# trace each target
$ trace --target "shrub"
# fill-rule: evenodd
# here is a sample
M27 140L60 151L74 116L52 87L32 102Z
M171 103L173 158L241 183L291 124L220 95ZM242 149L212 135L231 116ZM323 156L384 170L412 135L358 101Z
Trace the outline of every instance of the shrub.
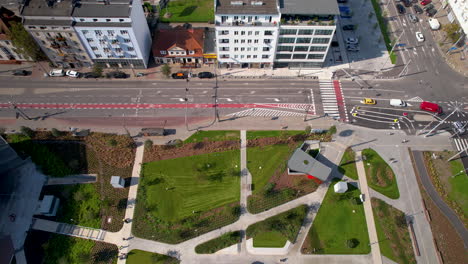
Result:
M395 221L396 225L400 228L405 228L407 225L405 214L401 213L403 214L400 214L395 216Z
M241 206L239 205L237 205L231 208L231 214L236 217L240 216L241 212Z
M266 184L264 188L264 193L266 196L274 194L274 189L276 185L275 183L270 182Z
M359 241L357 239L353 238L348 240L347 240L346 244L348 248L355 248L359 245Z
M108 142L109 145L113 147L117 146L118 142L114 139L110 139Z
M61 136L61 132L57 129L56 128L52 128L51 130L51 134L55 137L57 137Z
M1 127L0 128L0 135L5 134L6 130L5 128Z
M332 135L336 133L337 131L336 126L332 126L328 131L329 134Z
M98 64L94 64L92 72L98 76L99 77L101 77L103 72L103 68L99 65Z
M35 132L30 128L25 126L21 126L20 131L22 134L31 138L34 136Z
M305 130L306 134L310 134L311 130L311 126L309 125L305 127Z
M168 64L164 64L161 69L162 74L166 77L168 78L171 73L171 68Z
M148 139L144 142L144 146L145 150L151 149L153 146L153 141L149 139Z

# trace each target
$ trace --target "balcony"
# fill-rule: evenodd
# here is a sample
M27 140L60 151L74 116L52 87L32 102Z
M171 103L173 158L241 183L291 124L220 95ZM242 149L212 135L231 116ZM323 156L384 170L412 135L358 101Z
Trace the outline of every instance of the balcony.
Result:
M331 26L336 25L335 20L333 15L327 16L314 16L292 15L282 15L281 22L282 25L298 25L302 26L306 25L325 26Z
M263 27L270 26L277 26L277 23L275 22L271 23L267 22L261 22L257 21L249 22L237 21L233 21L235 22L216 22L216 26L239 26L252 27L265 26Z

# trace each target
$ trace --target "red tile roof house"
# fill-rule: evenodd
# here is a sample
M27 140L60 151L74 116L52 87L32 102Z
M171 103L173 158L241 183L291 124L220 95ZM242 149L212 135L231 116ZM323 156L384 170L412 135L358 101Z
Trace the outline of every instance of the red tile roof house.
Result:
M196 64L202 64L203 62L204 29L188 29L176 28L174 29L160 30L154 35L152 50L156 63L163 64L179 63L188 67L196 67Z

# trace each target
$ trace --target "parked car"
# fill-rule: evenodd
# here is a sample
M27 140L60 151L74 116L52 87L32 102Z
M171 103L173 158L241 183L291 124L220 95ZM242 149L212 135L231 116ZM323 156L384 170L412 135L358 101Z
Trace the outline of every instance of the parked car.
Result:
M350 37L346 39L346 43L349 44L357 45L359 42L360 41L356 38L352 38Z
M413 5L414 12L418 14L422 14L423 13L423 9L418 5Z
M106 77L109 78L116 78L123 79L128 78L128 76L125 72L119 71L112 71L114 72L110 72L106 74Z
M215 75L213 73L209 72L201 72L199 73L198 74L198 78L213 78Z
M73 77L73 78L77 78L81 77L81 73L77 72L78 71L69 70L67 71L66 72L66 76Z
M403 3L405 7L410 7L411 5L411 1L409 0L403 0Z
M390 101L390 105L396 107L405 107L407 106L406 102L400 99L391 99Z
M417 32L415 33L417 41L420 42L424 42L425 39L423 34L421 33L423 32Z
M353 25L344 25L342 28L344 31L355 30L355 26Z
M171 75L173 79L187 79L188 77L188 75L186 73L182 72L176 72L178 73L174 73Z
M369 98L364 98L361 102L362 104L371 105L375 105L377 103L376 100Z
M54 77L60 77L65 76L65 73L63 69L54 69L49 72L49 76Z
M421 5L425 6L426 5L430 4L431 2L431 0L422 0L421 3Z
M437 12L437 10L433 8L434 9L430 9L426 11L426 15L430 17L433 17Z
M97 74L93 72L87 72L83 74L83 77L86 78L99 78L102 77Z
M30 74L30 72L25 70L14 70L12 73L12 75L17 76L26 76Z
M432 9L434 9L434 5L433 4L429 4L427 5L423 8L425 12L426 11Z
M140 72L136 74L136 77L143 77L147 74Z
M407 11L406 10L403 6L404 5L398 4L397 3L396 7L398 11L398 13L403 14Z
M347 50L352 52L356 52L360 51L360 50L359 46L353 45L348 45L347 48Z
M408 20L409 18L410 22L414 23L418 22L418 17L415 15L411 13L408 14Z

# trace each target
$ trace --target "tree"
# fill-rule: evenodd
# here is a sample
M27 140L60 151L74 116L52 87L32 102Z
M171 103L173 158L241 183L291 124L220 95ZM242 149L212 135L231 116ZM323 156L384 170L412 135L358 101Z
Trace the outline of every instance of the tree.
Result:
M108 142L109 145L113 147L117 146L118 144L118 142L114 139L110 139Z
M443 30L447 33L447 37L454 43L459 39L462 33L461 32L460 27L459 25L455 23L451 23L443 26Z
M51 129L51 133L54 137L58 137L62 134L61 133L58 129L54 128Z
M308 124L305 128L305 132L308 136L310 134L311 130L311 126L309 125Z
M171 68L168 64L164 64L161 69L162 72L164 76L168 78L171 73Z
M20 128L20 132L24 135L31 138L32 137L34 136L35 132L30 128L25 126L21 126Z
M147 150L151 149L153 145L153 141L149 139L147 139L144 144L144 148Z
M354 238L347 240L346 244L348 248L354 248L358 246L359 244L359 240L358 240Z
M98 64L94 64L92 72L98 76L101 77L103 72L103 70L102 66L101 66Z
M12 43L16 48L16 52L21 54L26 57L28 57L35 61L41 60L45 59L45 56L30 34L27 32L22 24L17 22L10 22L11 27L10 28L9 38L10 36Z
M401 228L406 228L407 224L406 219L406 217L404 213L402 213L400 214L395 216L395 221L397 226Z

